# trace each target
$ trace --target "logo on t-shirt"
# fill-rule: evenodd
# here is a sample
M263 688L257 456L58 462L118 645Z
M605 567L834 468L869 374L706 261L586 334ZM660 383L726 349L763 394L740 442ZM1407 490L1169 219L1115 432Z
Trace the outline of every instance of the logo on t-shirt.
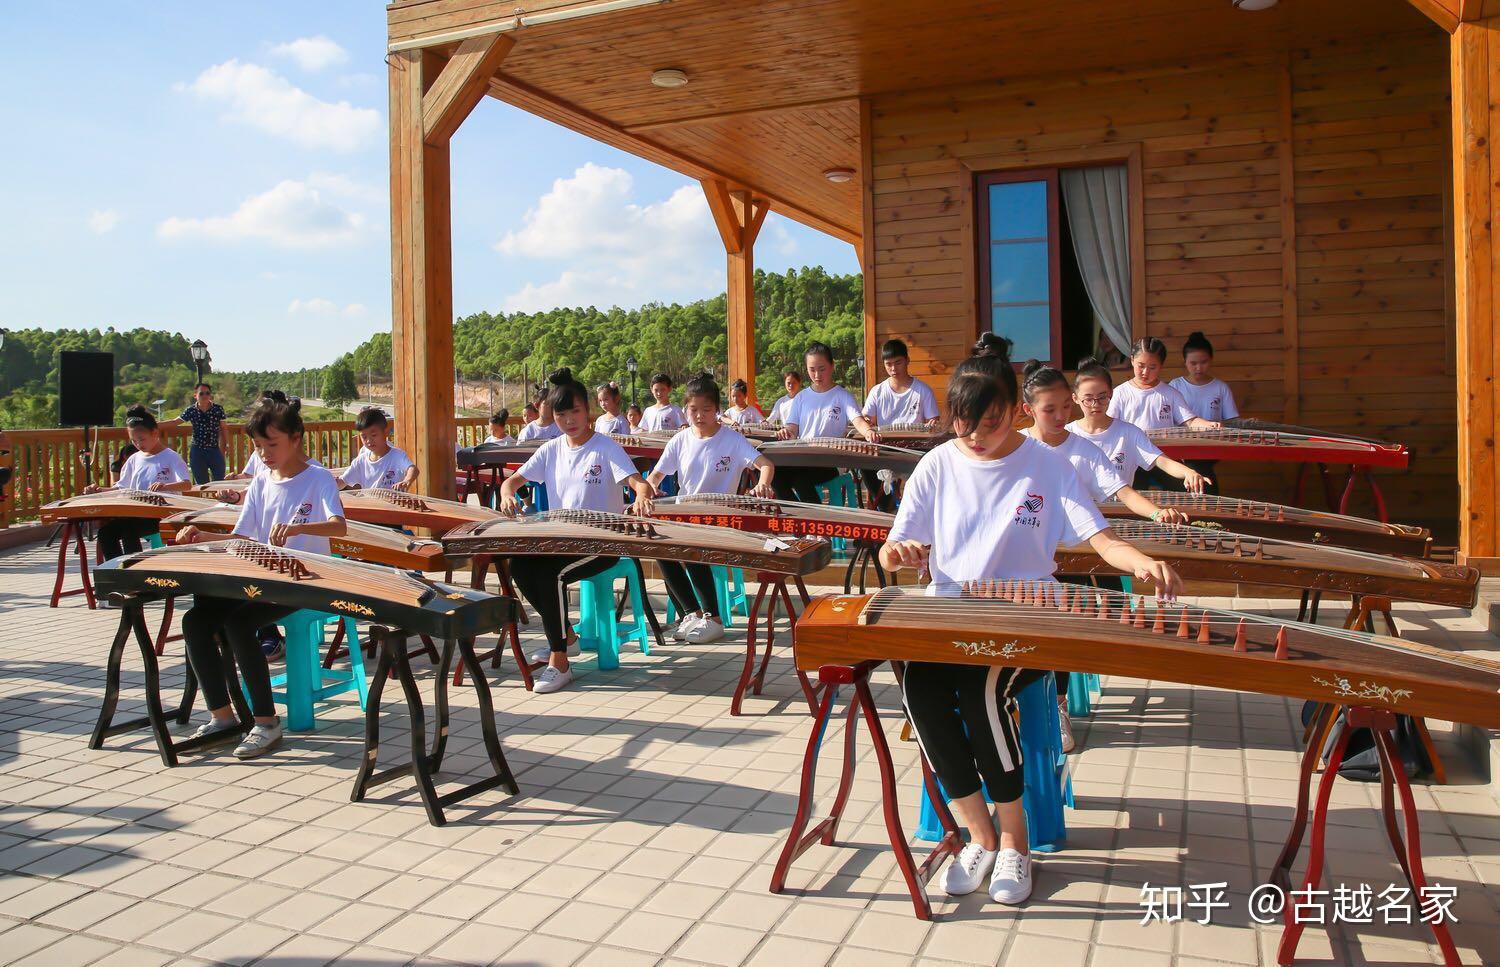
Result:
M829 411L830 415L833 419L839 419L842 415L842 405L836 403L831 406Z
M159 481L166 481L170 476L170 469L164 466L157 469L157 477Z
M1040 519L1039 515L1044 505L1044 499L1042 495L1032 493L1028 491L1025 499L1016 508L1013 523L1023 526L1040 527Z
M1217 413L1221 408L1222 404L1221 398L1215 397L1209 401L1209 409Z
M381 477L381 487L390 487L394 482L396 473L394 469L389 469L384 471Z
M307 522L313 508L313 503L309 501L304 501L297 509L290 523L295 524L302 524Z
M728 454L719 457L714 466L714 473L723 473L729 471L731 464L731 458Z
M1164 419L1170 417L1171 413L1171 405L1168 400L1162 399L1159 410L1159 417Z
M590 484L596 484L600 482L602 478L602 464L596 462L584 474L584 482Z

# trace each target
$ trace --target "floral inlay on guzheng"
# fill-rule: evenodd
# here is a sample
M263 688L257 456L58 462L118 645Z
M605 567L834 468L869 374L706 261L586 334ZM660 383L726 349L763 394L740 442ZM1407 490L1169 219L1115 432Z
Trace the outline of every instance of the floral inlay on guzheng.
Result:
M1336 677L1331 681L1313 675L1313 682L1331 689L1336 697L1362 700L1375 699L1390 705L1412 696L1413 692L1408 689L1396 689L1362 680L1356 689L1347 678Z
M1036 650L1036 646L1021 646L1016 639L997 646L994 640L983 642L953 641L954 646L968 656L978 656L997 657L1007 659Z
M262 593L261 589L255 585L246 585L243 590L247 597L253 599L261 595Z
M182 585L175 579L154 576L145 578L145 583L150 586L166 588L178 588Z
M358 603L340 599L331 601L329 606L334 609L350 613L359 614L368 617L374 617L375 613L373 609L367 606Z

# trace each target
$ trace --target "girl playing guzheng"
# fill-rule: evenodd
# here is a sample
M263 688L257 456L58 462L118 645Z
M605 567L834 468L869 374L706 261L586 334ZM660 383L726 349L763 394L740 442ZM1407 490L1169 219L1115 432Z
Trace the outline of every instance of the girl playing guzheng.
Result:
M1146 431L1182 425L1207 429L1218 428L1220 424L1202 417L1194 411L1180 393L1170 385L1161 382L1161 372L1167 356L1166 346L1159 338L1147 336L1137 340L1130 349L1133 378L1116 389L1108 409L1109 415L1129 422Z
M738 426L756 424L764 422L765 418L759 407L749 401L748 395L749 389L748 384L742 379L735 379L730 387L731 406L723 412L721 421L727 425Z
M1054 554L1059 544L1088 542L1106 561L1141 580L1152 582L1162 597L1175 597L1180 581L1171 567L1150 559L1114 536L1064 456L1013 429L1019 402L1015 371L1003 354L967 360L956 369L948 389L948 409L956 438L928 452L912 473L880 560L887 569L918 568L931 573L930 593L952 593L959 582L992 579L1049 580L1055 569ZM951 798L951 806L973 839L946 868L942 887L951 895L970 894L988 879L990 896L999 903L1020 905L1032 892L1032 874L1023 797L1022 753L1012 710L1015 693L1039 674L1011 667L911 662L904 673L904 703L923 751ZM995 804L993 822L985 805L985 789Z
M833 350L823 342L812 342L803 357L811 385L793 397L784 418L785 424L778 434L781 439L803 439L825 437L844 438L851 423L865 439L875 442L879 439L874 427L859 410L859 405L850 392L835 382ZM777 475L775 485L778 498L811 503L821 503L817 487L839 476L837 468L787 468Z
M299 401L283 402L263 399L245 425L267 469L257 474L245 492L237 521L230 536L322 555L330 553L329 538L344 536L346 529L338 482L328 470L311 464L303 447L304 433ZM274 624L298 609L248 600L236 600L195 595L193 607L182 616L182 630L188 656L212 717L193 734L197 738L238 729L216 636L224 635L249 696L255 725L234 750L234 755L245 760L265 754L281 739L282 729L273 702L268 662L258 637L259 630ZM188 545L208 538L191 524L180 531L176 543Z
M1184 365L1188 375L1172 379L1170 386L1180 392L1193 410L1214 421L1232 420L1240 416L1231 387L1226 383L1212 374L1214 351L1212 344L1200 330L1190 334L1183 347ZM1214 476L1216 461L1188 461L1188 465L1210 479ZM1218 495L1217 485L1211 480L1206 492Z
M1210 482L1193 469L1164 455L1141 429L1126 420L1113 417L1109 411L1113 390L1112 376L1107 368L1093 358L1085 358L1079 363L1074 385L1074 400L1084 413L1082 418L1067 425L1066 429L1094 444L1114 463L1121 477L1138 489L1144 489L1163 480L1171 480L1175 485L1165 488L1203 493Z
M595 431L590 417L589 392L566 368L550 375L551 388L544 403L563 435L544 444L502 485L498 510L511 517L521 509L515 494L530 481L545 486L550 510L573 509L625 513L622 485L629 485L635 493L632 512L650 514L652 489L641 477L623 448L608 436ZM540 617L549 648L531 656L533 661L548 661L535 682L533 692L544 694L559 691L573 681L569 659L581 653L576 638L570 638L564 625L567 583L604 572L619 562L617 558L596 556L538 555L516 561L512 569L514 584Z
M136 451L121 465L117 489L180 492L191 487L190 470L179 454L165 445L156 420L146 407L137 405L126 411L127 432ZM100 554L105 561L142 550L141 538L157 532L159 524L154 520L120 518L108 520L100 525L97 538ZM84 494L97 493L108 488L91 485L84 488Z
M715 417L721 405L720 389L710 375L705 374L688 381L683 394L688 429L673 436L647 479L654 489L668 476L677 475L679 494L687 496L705 493L736 494L745 468L753 467L760 475L750 494L768 498L775 494L770 484L776 468L735 429L720 424ZM672 633L672 638L701 644L724 638L722 616L718 614L717 590L713 574L709 565L659 561L660 568L670 596L683 617Z

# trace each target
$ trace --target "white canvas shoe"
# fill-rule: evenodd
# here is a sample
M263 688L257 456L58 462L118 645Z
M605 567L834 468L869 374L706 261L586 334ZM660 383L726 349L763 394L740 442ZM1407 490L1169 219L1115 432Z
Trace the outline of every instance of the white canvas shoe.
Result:
M540 673L534 681L533 692L539 694L553 693L562 690L574 680L571 670L563 671L551 666L546 666Z
M674 641L683 641L688 640L687 635L704 617L700 614L688 614L682 618L672 631L671 636Z
M944 873L942 884L944 891L951 896L960 896L972 893L982 885L994 865L998 852L987 850L978 843L972 842L964 847L961 852L950 861Z
M258 757L268 752L281 741L283 734L282 726L279 721L270 725L256 724L233 751L234 756L243 760Z
M1005 849L1000 851L995 863L989 886L990 897L996 902L1007 905L1021 905L1032 893L1032 869L1030 856L1013 849Z
M544 664L549 661L551 653L550 647L543 647L531 653L529 657L532 664ZM575 638L569 642L566 654L569 659L577 658L582 654L579 639Z
M1072 731L1071 719L1067 710L1065 699L1059 699L1058 708L1061 750L1065 755L1075 751L1076 745Z
M690 643L708 643L720 640L725 637L725 631L719 620L711 616L706 616L698 621L687 633L686 640Z

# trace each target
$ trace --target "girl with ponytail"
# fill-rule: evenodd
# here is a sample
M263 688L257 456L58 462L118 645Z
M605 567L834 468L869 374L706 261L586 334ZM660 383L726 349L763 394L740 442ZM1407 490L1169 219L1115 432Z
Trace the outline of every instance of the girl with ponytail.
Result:
M84 488L84 493L95 493L110 489L184 492L192 486L190 468L175 451L166 446L156 419L144 405L134 405L127 410L125 423L130 440L136 451L125 460L120 469L118 484L112 488L102 488L92 484ZM157 521L121 518L108 520L101 525L97 537L99 552L105 561L142 550L141 539L158 531Z

